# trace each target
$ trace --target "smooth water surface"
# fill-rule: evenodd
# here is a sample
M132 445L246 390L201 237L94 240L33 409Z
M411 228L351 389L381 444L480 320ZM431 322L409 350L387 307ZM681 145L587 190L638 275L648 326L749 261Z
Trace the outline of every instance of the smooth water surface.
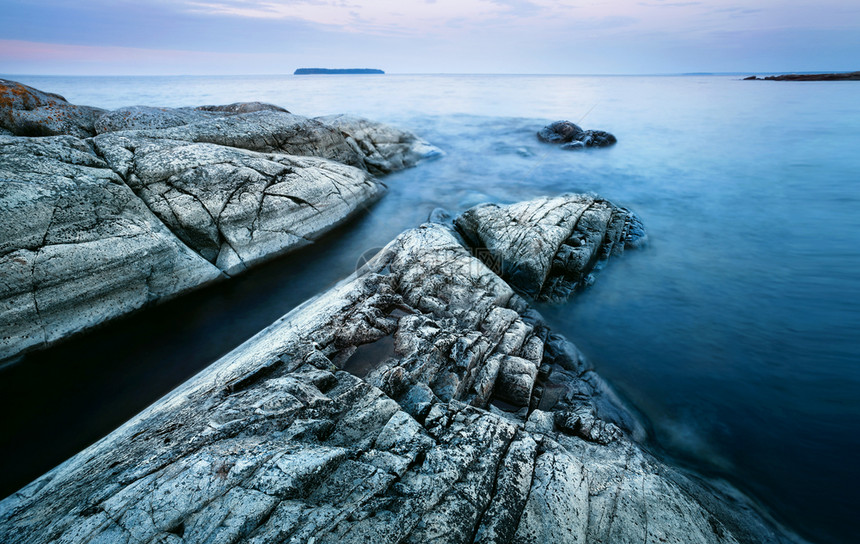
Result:
M567 191L594 191L641 214L650 236L650 246L612 261L593 287L566 304L539 307L553 327L579 345L603 375L645 415L653 429L654 446L681 463L708 475L726 478L764 503L783 523L818 542L854 542L860 478L860 280L860 82L762 82L729 77L405 76L150 77L146 78L10 77L81 103L109 108L135 104L178 106L257 100L273 102L303 116L348 112L410 128L448 153L444 158L384 179L391 192L366 214L313 247L261 267L241 277L125 319L0 370L3 463L24 468L3 487L7 493L81 449L304 300L349 274L364 252L382 246L404 229L420 224L436 206L456 212L484 201L508 202ZM569 153L537 143L534 132L558 118L614 133L620 142L612 148Z

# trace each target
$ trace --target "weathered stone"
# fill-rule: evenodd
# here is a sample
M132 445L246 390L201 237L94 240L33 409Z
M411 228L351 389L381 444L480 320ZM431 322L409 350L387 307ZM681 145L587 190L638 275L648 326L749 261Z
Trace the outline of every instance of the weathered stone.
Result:
M215 144L222 146L261 152L320 157L364 169L364 159L347 142L339 130L314 120L284 112L263 110L255 112L226 116L215 116L204 111L194 114L207 117L184 125L158 129L143 129L116 133L117 136Z
M558 197L547 197L505 206L486 204L471 208L455 219L455 225L471 245L480 248L479 256L499 270L502 277L524 293L537 298L563 298L573 290L585 286L589 275L598 263L623 252L624 248L635 247L643 243L645 234L637 215L597 197L585 195L563 195Z
M38 136L69 135L85 138L95 134L94 122L105 111L98 108L70 104L65 98L57 94L49 93L12 81L0 79L0 127L12 134L22 136Z
M383 194L385 187L363 170L319 158L257 153L219 145L142 137L131 133L110 133L94 138L94 146L116 172L120 172L134 191L175 234L202 256L230 275L237 273L255 263L307 244L369 206Z
M7 542L180 542L365 542L628 542L649 541L721 543L794 541L755 511L739 493L729 502L722 493L667 466L640 448L623 422L605 418L598 406L606 384L589 377L587 361L567 362L573 356L514 292L443 225L429 224L402 234L346 281L290 313L99 442L0 503L0 540ZM507 371L501 361L516 357L530 365L537 350L532 337L546 343L534 390L552 386L566 391L550 409L509 411L483 409ZM318 370L320 360L332 361L353 342L370 342L389 333L394 335L394 353L364 379L339 370ZM616 430L610 441L594 440L584 427ZM401 407L427 405L411 415ZM459 379L452 395L449 377Z
M598 130L585 130L573 123L568 121L557 121L541 129L537 134L538 139L543 142L554 144L562 144L561 149L580 149L588 147L606 147L614 144L618 141L615 136L607 132Z
M157 129L181 126L194 122L222 116L221 114L184 108L165 108L146 106L129 106L106 112L97 119L94 124L95 130L98 134L123 130L140 129Z
M170 297L220 277L219 271L193 252L175 237L86 143L70 136L41 138L0 137L0 360L32 347L42 346L155 301Z
M106 112L97 119L94 125L97 133L113 132L124 130L153 129L169 128L226 116L263 111L269 111L289 113L286 109L270 104L255 102L240 102L226 105L210 105L193 108L179 108L140 106L125 107Z
M429 144L412 133L381 123L358 117L343 115L332 115L314 119L340 131L349 144L363 159L368 171L374 174L386 174L413 166L422 160L436 158L442 155L442 151L436 147Z

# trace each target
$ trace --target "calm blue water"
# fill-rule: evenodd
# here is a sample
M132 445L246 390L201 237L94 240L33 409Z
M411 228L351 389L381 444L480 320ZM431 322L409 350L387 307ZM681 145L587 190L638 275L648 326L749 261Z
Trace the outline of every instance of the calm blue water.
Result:
M856 536L857 490L860 479L860 199L860 82L744 82L732 77L388 76L129 78L10 77L65 96L72 102L109 108L135 104L178 106L258 100L276 103L304 116L349 112L411 128L449 153L444 159L386 178L391 192L368 213L320 247L282 259L194 299L140 314L88 337L30 358L34 369L63 369L57 391L65 416L45 407L40 414L42 427L63 426L52 438L78 450L308 297L348 274L363 251L383 245L404 229L421 223L435 206L457 211L487 200L506 202L568 191L593 191L639 212L649 230L651 246L618 259L605 269L596 285L570 303L539 308L555 328L577 343L611 382L642 411L652 425L655 445L679 462L707 474L725 477L763 502L783 522L818 542L853 542ZM581 153L565 152L538 144L533 133L558 118L613 132L620 142L612 148ZM19 415L3 423L37 445L50 439L28 434ZM5 383L26 382L27 371L17 367ZM74 410L91 415L82 423Z

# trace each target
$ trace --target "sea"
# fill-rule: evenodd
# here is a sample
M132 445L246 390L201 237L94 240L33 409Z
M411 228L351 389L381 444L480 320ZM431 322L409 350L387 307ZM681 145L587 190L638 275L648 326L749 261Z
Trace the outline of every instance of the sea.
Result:
M384 178L389 193L355 220L306 249L261 266L237 278L139 313L0 368L0 461L4 496L87 446L294 307L352 273L361 259L440 208L456 213L485 201L504 203L568 192L596 193L639 214L649 234L649 245L611 260L593 286L564 303L536 305L553 328L577 344L599 372L639 413L649 430L648 447L671 462L706 478L728 481L750 495L777 520L813 542L856 543L860 473L860 82L798 82L742 81L742 76L360 75L201 77L57 77L3 76L66 97L70 102L109 108L131 105L188 106L258 100L278 104L306 117L347 112L407 128L444 150L445 157ZM538 142L534 133L546 124L561 119L615 134L619 142L612 148L566 151Z

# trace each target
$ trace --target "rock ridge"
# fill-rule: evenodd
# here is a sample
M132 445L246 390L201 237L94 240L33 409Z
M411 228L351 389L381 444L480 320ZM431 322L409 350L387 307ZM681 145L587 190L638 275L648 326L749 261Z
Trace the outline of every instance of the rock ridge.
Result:
M730 500L718 490L663 463L638 445L644 430L571 342L552 332L544 320L451 229L441 224L426 224L401 234L352 276L294 310L92 446L0 503L0 540L32 544L46 542L222 542L227 543L326 542L672 542L676 543L797 542L737 496ZM548 197L526 205L551 224L561 203ZM539 248L550 260L557 248L547 243Z

